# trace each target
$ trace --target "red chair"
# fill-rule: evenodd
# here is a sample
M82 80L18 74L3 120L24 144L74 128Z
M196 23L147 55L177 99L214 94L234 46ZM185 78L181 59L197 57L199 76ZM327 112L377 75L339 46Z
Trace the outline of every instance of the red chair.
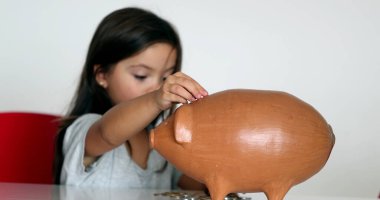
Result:
M55 137L58 129L59 121L59 117L54 115L37 113L8 112L4 113L0 113L0 182L36 183L47 184L53 184L52 168L54 156Z

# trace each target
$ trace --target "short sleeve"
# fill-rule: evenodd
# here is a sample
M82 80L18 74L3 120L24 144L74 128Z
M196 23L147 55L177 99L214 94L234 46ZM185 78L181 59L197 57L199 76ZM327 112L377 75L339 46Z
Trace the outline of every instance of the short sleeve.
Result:
M80 180L71 180L71 178L79 178L85 174L85 168L83 164L84 152L84 148L85 138L88 131L92 124L93 124L102 117L98 114L85 114L76 120L67 128L64 139L63 146L64 162L62 168L61 179L61 183L80 182Z

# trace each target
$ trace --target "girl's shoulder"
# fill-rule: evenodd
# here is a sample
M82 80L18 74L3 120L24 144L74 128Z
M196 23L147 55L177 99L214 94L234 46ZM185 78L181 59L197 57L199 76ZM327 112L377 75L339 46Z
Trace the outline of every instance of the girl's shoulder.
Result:
M75 121L84 121L96 119L96 120L102 117L102 115L101 114L93 113L87 113L85 114L84 114L78 117Z
M74 120L74 122L67 128L67 132L70 131L80 130L87 129L94 123L102 117L102 115L93 113L88 113L81 116Z
M81 116L76 119L75 119L73 123L67 127L64 139L64 148L66 146L65 144L69 144L74 142L75 141L79 142L80 141L84 140L84 138L87 132L92 125L93 124L103 116L99 114L89 113Z

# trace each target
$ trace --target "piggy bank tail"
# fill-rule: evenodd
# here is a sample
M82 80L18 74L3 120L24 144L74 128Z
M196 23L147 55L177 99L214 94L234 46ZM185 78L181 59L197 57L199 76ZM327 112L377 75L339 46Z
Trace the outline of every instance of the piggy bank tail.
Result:
M335 144L335 135L332 128L330 124L328 124L329 129L332 140L332 148Z

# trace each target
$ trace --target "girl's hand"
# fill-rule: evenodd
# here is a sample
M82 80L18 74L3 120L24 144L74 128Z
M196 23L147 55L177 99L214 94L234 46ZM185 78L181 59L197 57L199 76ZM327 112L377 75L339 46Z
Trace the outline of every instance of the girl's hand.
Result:
M167 77L162 86L156 91L155 100L158 106L161 110L165 110L170 108L174 103L181 103L185 104L186 103L195 101L204 97L208 95L207 91L198 83L190 77L185 74L181 72L176 73L171 75Z

